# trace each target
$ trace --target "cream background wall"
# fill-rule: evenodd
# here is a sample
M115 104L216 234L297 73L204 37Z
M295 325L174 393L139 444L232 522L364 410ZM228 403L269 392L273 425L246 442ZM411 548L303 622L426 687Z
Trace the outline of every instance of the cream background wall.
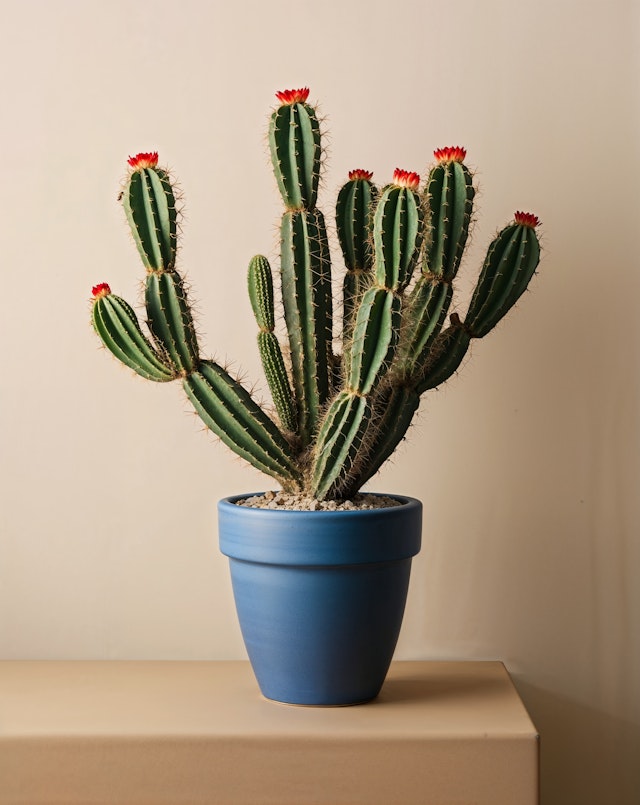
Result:
M350 167L368 167L384 182L396 166L424 172L435 147L464 143L481 188L477 220L460 287L463 308L487 243L517 209L531 210L543 218L544 261L530 293L497 331L474 345L472 358L446 387L425 399L409 440L370 488L416 495L425 502L424 548L416 563L398 658L499 658L505 660L543 736L543 805L621 805L640 802L640 590L636 578L640 568L640 342L638 237L640 142L640 4L631 0L499 0L443 2L253 2L1 1L2 279L0 658L120 658L215 659L244 657L224 560L216 551L215 500L228 494L265 488L266 480L202 432L178 389L142 382L101 351L89 324L89 287L102 280L131 301L139 300L141 269L116 198L127 155L156 148L179 177L187 200L181 261L200 303L199 323L207 350L262 384L245 284L246 261L257 251L276 256L279 204L265 146L266 121L277 89L309 85L331 133L323 196L326 210Z

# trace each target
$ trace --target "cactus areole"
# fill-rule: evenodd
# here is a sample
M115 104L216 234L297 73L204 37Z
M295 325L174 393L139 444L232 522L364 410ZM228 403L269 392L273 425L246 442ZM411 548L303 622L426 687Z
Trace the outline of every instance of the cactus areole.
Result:
M236 376L204 354L194 324L188 291L176 265L180 219L171 174L160 166L157 151L130 156L122 204L145 270L146 328L141 325L132 307L102 282L92 289L92 321L98 336L115 357L142 377L157 382L178 381L207 427L237 454L274 479L285 491L303 492L317 499L350 499L375 474L403 440L424 393L444 383L457 371L473 339L482 338L498 324L525 291L539 263L538 217L519 210L491 242L466 314L452 313L454 284L469 233L475 190L464 147L454 146L435 149L434 163L423 178L415 171L396 169L387 185L377 186L371 171L356 167L338 192L334 215L343 265L341 321L336 321L332 285L332 264L325 216L318 206L322 153L321 128L307 88L279 91L269 127L270 158L283 205L280 227L279 293L285 317L282 332L276 326L272 269L266 257L259 255L249 260L249 298L256 322L257 344L273 405L263 409Z

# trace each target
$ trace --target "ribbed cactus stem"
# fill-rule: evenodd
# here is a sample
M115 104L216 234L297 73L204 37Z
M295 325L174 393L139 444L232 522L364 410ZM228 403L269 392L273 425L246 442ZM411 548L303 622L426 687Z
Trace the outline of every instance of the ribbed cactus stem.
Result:
M349 391L342 391L335 397L324 418L319 431L312 475L312 492L316 498L323 499L330 496L339 497L343 495L345 490L345 480L354 463L363 451L363 439L371 414L371 407L367 398Z
M273 166L278 186L287 210L313 209L317 200L321 155L320 128L314 108L306 103L309 92L307 88L298 90L286 90L276 95L282 104L272 113L269 131L269 141Z
M372 399L373 415L368 422L368 429L362 440L369 446L361 461L356 460L352 471L347 478L342 493L348 497L356 493L368 480L374 476L404 438L420 402L419 394L411 387L402 385L394 386L387 385Z
M349 364L345 389L332 401L320 426L312 471L313 492L318 497L336 495L345 487L358 455L366 450L363 441L373 411L368 398L385 371L389 369L395 353L401 323L402 292L410 280L420 252L424 222L420 198L417 192L419 174L395 170L394 183L383 190L374 215L374 252L375 266L372 286L365 292L357 312L349 354Z
M256 255L250 260L248 271L248 289L250 302L258 327L264 331L273 332L275 326L274 297L272 272L268 259L261 255Z
M353 323L354 312L371 280L373 265L373 213L378 194L377 188L371 181L373 172L357 169L349 172L349 180L339 191L336 206L336 227L346 269L343 285L343 342L348 344Z
M400 346L398 350L397 374L404 381L411 381L427 359L432 346L444 323L452 300L453 290L451 284L439 275L423 274L418 280L411 294L404 312Z
M442 277L449 282L453 280L457 273L468 236L475 192L470 171L463 162L466 155L465 149L458 147L449 147L434 151L437 162L429 174L426 191L428 207L428 236L426 252L425 271Z
M103 343L115 357L142 377L158 382L172 381L176 376L167 357L156 350L143 333L135 313L125 300L111 293L110 288L105 282L93 288L92 322L95 330Z
M396 169L393 183L384 188L375 210L374 219L375 279L378 286L389 288L401 294L410 281L418 259L423 238L424 220L422 201L418 192L419 177L417 173Z
M504 228L491 244L477 285L471 300L465 321L465 325L473 337L481 338L491 330L511 308L526 289L534 273L539 261L540 249L536 231L538 219L530 214L517 212L513 223Z
M145 267L149 270L170 270L175 266L177 243L177 216L176 201L168 172L158 167L158 153L142 153L128 159L131 170L122 196L124 209L137 247Z
M348 386L359 393L368 394L393 358L400 329L401 295L409 282L418 259L422 242L424 221L420 196L417 192L420 175L397 169L394 174L394 182L383 190L374 214L373 233L375 265L372 286L364 294L356 316L350 353Z
M429 354L420 370L415 372L415 390L420 395L430 389L435 388L447 380L456 372L465 356L470 344L471 336L461 321L458 315L454 313L450 316L451 325L436 338Z
M292 211L284 214L281 227L281 251L282 297L289 342L293 383L298 413L298 429L303 446L309 444L316 429L321 412L330 395L332 373L332 294L329 251L324 220L319 210L306 211Z
M259 328L258 345L263 368L280 421L287 431L295 432L297 428L297 419L295 403L279 343L274 333L275 322L273 284L271 269L267 259L259 254L250 261L248 275L248 282L250 302Z
M392 290L381 288L376 285L365 292L356 319L350 353L350 363L347 383L350 389L359 394L369 394L383 371L388 368L395 352L401 320L401 298Z
M195 327L183 281L176 270L168 271L161 270L150 272L147 276L145 291L145 300L149 327L156 342L169 356L177 371L185 375L193 371L198 367L199 353Z
M158 167L158 153L139 153L129 159L130 172L123 194L123 204L133 237L147 272L145 295L148 325L159 349L168 356L176 372L186 375L198 366L199 356L196 334L183 281L175 269L177 246L177 215L175 195L168 172Z
M272 420L268 417L241 384L219 365L211 361L202 361L198 371L190 374L182 381L185 391L204 423L230 448L258 469L278 479L288 488L297 488L302 480L296 465L291 447Z

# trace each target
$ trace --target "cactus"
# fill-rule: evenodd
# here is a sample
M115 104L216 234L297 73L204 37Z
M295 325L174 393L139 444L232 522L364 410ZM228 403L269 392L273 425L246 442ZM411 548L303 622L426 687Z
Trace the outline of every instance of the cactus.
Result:
M390 183L378 190L370 171L354 169L338 194L334 217L345 268L342 305L341 354L334 354L331 260L325 218L317 206L322 158L320 125L307 88L276 93L279 104L271 116L269 134L272 165L284 207L281 219L280 280L288 343L283 351L275 327L273 277L268 260L259 254L250 260L248 274L249 297L258 330L258 350L276 411L267 413L225 368L201 355L185 284L176 267L178 212L171 176L158 165L158 153L143 153L131 158L122 204L146 272L145 299L149 335L145 334L132 308L103 282L93 288L92 322L99 338L120 361L142 377L161 383L180 379L188 397L207 427L237 454L279 482L286 491L303 491L320 499L352 497L382 466L406 435L423 393L442 384L458 370L473 339L483 338L498 324L527 288L539 262L538 217L519 211L491 242L465 317L449 312L454 298L454 284L469 235L475 191L463 147L440 148L421 191L419 174L397 168Z

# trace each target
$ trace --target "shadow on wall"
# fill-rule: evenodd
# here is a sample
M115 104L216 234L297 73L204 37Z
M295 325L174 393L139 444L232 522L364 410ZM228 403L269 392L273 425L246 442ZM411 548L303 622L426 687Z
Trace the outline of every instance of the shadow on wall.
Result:
M516 685L541 736L541 805L640 805L640 725L631 723L515 679Z

